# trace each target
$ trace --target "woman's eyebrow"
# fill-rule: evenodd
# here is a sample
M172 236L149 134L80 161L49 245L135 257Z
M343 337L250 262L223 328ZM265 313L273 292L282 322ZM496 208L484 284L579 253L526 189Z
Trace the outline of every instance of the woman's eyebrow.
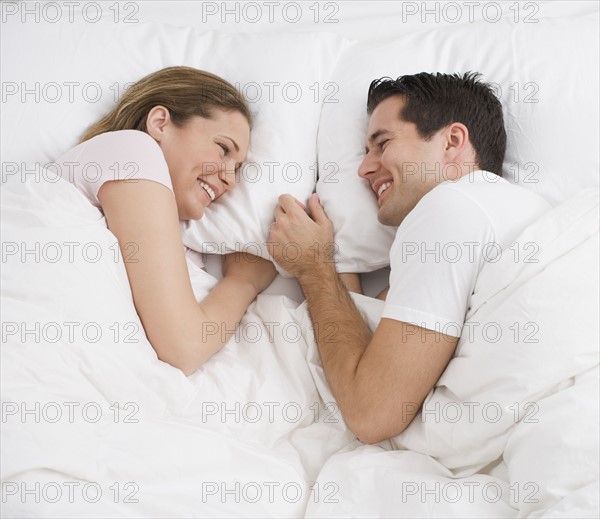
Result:
M220 137L225 138L231 141L232 142L234 147L236 151L239 151L239 147L235 140L228 136L224 135L220 135Z

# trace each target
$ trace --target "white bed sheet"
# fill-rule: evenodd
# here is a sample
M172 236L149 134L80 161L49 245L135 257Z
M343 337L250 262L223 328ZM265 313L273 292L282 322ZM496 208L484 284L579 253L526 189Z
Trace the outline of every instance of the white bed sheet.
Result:
M284 517L387 516L514 517L544 515L566 516L577 505L585 515L597 514L598 504L591 489L598 478L598 329L586 325L570 330L563 322L576 316L589 323L598 316L598 190L588 190L552 210L524 232L519 239L539 244L538 263L517 263L505 257L483 269L467 321L476 331L490 323L504 331L498 344L479 334L462 337L456 355L425 403L429 413L421 413L404 433L375 447L364 447L345 426L325 379L306 306L282 295L260 295L225 348L190 378L158 359L142 331L129 290L124 264L114 258L116 240L100 215L69 182L39 183L10 181L2 187L2 235L6 248L1 280L3 289L2 404L2 482L4 515L57 517L268 516ZM477 411L492 403L501 411L501 419L448 419L439 409L474 406ZM373 330L377 324L384 302L355 294L354 299ZM217 280L188 261L195 297L202 298ZM477 499L453 500L452 494L412 492L438 483L443 489L478 488ZM538 323L533 344L529 333L513 337L515 321L523 333L527 322ZM206 333L214 333L213 323L207 323Z

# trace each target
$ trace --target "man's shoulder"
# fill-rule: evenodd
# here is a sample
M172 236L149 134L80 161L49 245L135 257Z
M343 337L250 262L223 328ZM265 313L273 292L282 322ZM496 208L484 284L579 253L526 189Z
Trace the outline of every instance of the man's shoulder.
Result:
M429 192L420 200L413 210L429 216L437 215L439 219L443 216L450 219L482 216L492 221L497 219L499 214L513 212L519 213L538 212L547 210L551 207L544 198L532 190L509 181L491 172L480 170L476 170L454 181L444 181Z
M491 173L476 171L462 177L458 180L443 181L423 196L408 215L401 225L418 223L422 225L433 222L437 225L452 225L462 221L470 221L474 219L486 219L487 217L484 205L481 200L481 193L489 190L493 182L497 184L497 180L489 180L487 177L492 175ZM508 183L495 174L494 176L502 182Z
M440 240L456 239L471 240L494 240L505 244L512 239L526 226L552 207L546 200L532 190L515 184L490 172L482 171L474 171L456 181L442 182L423 197L400 225L396 236L399 240L422 235L425 239Z
M546 203L545 199L531 189L510 181L492 172L482 170L478 170L469 173L457 180L443 182L434 188L430 193L439 196L447 197L452 196L457 197L461 194L476 201L490 197L497 199L515 199L513 198L535 201L542 203Z
M484 196L488 193L492 193L496 196L505 196L506 191L526 191L525 189L510 182L500 176L488 171L481 170L477 170L467 174L456 180L447 180L442 182L429 192L423 199L430 203L439 203L449 199L468 199L476 203L479 197Z

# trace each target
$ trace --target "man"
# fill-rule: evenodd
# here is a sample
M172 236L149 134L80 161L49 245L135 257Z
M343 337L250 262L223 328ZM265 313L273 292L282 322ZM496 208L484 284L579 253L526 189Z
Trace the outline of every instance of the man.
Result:
M452 75L423 73L394 79L384 78L371 83L366 107L370 116L366 141L366 155L358 172L370 185L378 202L378 219L382 224L399 226L390 253L390 285L380 323L373 335L363 320L328 254L334 230L315 194L309 201L310 218L293 196L281 195L270 234L270 251L275 260L299 280L307 300L325 373L346 423L362 442L375 443L401 433L410 423L454 354L478 275L486 261L496 261L528 224L550 208L537 194L500 179L506 143L501 104L488 85L479 81L479 74ZM292 261L281 253L288 242L297 242L303 253ZM347 287L359 287L355 280L346 275ZM335 323L335 336L331 335L331 323Z

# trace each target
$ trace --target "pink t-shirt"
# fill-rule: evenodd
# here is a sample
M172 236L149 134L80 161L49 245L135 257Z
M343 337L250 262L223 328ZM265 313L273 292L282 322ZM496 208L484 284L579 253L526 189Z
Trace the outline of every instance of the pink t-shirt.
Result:
M120 180L134 182L141 179L154 181L165 186L173 193L173 188L167 164L160 146L151 136L144 132L136 130L122 130L100 134L74 147L56 160L56 167L62 178L74 184L94 206L103 211L97 196L101 186L108 181ZM199 267L204 268L201 254L184 246L186 256Z
M136 130L123 130L103 133L76 146L61 156L56 163L62 178L71 182L84 194L93 205L101 209L101 205L97 196L100 188L106 181L122 180L133 182L141 179L155 181L165 186L173 193L173 189L168 168L163 154L158 144L151 136L144 132Z

